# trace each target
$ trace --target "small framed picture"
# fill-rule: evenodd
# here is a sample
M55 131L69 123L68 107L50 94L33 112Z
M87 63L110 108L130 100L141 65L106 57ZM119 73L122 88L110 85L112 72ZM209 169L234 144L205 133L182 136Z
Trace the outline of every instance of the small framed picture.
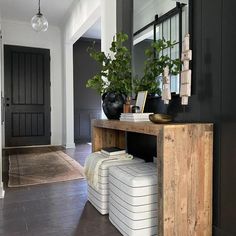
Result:
M147 91L139 91L137 97L135 106L139 107L141 113L143 113L146 100L147 95Z

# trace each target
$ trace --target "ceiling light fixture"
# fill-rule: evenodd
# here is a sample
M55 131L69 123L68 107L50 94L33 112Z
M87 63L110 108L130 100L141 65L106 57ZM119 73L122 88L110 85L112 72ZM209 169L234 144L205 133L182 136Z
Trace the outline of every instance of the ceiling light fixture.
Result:
M38 13L32 17L31 22L32 28L36 31L38 32L43 31L43 32L47 31L48 27L48 22L47 20L40 11L40 0L39 0L38 5Z

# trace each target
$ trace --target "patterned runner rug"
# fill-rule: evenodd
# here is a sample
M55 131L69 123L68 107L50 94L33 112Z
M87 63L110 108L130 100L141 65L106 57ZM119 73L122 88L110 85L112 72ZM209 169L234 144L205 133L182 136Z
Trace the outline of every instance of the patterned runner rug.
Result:
M8 187L16 187L33 185L49 183L65 181L77 179L84 178L84 168L76 161L62 151L50 151L42 153L18 154L9 156L9 178Z

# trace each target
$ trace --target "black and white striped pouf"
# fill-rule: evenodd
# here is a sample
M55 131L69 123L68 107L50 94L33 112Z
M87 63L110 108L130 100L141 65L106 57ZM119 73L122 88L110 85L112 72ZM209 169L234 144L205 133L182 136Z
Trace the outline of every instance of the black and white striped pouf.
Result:
M157 193L158 189L157 184L157 171L156 164L152 163L142 163L129 166L123 166L111 167L109 171L109 189L110 193L109 204L109 219L123 235L134 236L149 236L157 234L157 203L158 197Z
M94 187L88 184L88 199L91 203L102 215L107 214L108 214L109 208L109 178L108 180L109 172L109 168L113 166L128 165L130 165L140 163L144 163L144 160L139 158L134 158L130 160L112 160L103 162L99 168L98 184L97 188Z

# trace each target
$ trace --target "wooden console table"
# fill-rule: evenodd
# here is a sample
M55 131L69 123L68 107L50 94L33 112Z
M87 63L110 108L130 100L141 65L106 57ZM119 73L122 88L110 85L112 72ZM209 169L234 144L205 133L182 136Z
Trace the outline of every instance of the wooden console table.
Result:
M159 212L158 219L158 236L212 236L212 181L213 147L213 124L194 123L176 124L154 124L150 122L129 122L110 120L92 120L92 147L93 151L98 151L103 147L116 146L122 148L126 148L125 136L126 132L133 132L146 134L156 136L157 148L158 190L159 188L158 205Z

